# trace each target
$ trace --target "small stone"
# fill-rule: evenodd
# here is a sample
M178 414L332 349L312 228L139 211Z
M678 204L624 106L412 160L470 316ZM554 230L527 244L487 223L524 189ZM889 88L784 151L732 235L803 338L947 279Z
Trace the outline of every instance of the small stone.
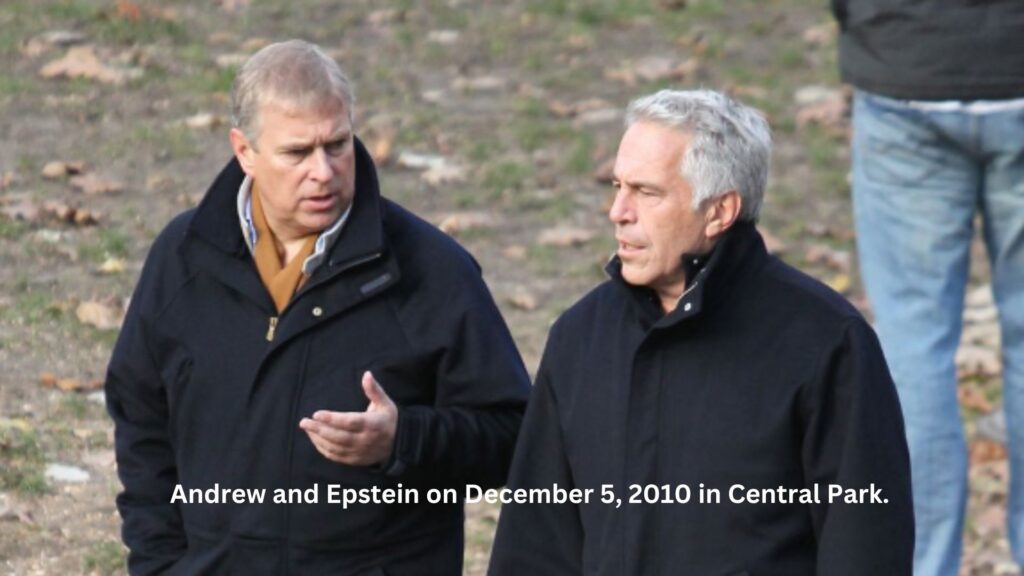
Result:
M91 475L86 471L77 467L65 464L57 463L51 463L46 466L44 474L46 478L57 482L74 483L83 483L89 481Z

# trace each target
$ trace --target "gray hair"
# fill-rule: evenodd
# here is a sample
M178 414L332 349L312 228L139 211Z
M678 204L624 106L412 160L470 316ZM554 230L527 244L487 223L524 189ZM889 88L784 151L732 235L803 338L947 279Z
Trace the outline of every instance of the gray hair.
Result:
M771 150L771 135L768 123L759 112L720 93L708 90L662 90L654 94L639 98L630 103L626 113L625 122L627 128L637 121L647 121L677 129L691 137L680 167L681 174L692 185L694 209L698 208L704 202L736 189L743 201L739 219L757 222L767 182Z
M302 40L294 39L269 45L259 50L248 59L239 71L234 81L231 95L232 125L242 131L254 144L259 135L259 110L262 105L273 100L304 108L325 109L343 103L351 122L355 97L351 81L334 60L316 45Z

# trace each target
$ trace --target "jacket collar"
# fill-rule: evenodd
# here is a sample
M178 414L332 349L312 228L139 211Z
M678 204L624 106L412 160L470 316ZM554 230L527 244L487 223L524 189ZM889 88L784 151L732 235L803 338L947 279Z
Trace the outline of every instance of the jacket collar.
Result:
M668 314L663 313L657 297L651 289L632 285L626 282L621 273L622 263L618 256L613 257L606 267L606 271L615 283L627 291L638 309L638 315L645 327L666 328L706 312L728 297L734 288L741 283L742 279L764 263L768 256L763 240L753 223L743 221L735 223L708 255L687 254L682 256L688 279L687 287L674 310Z

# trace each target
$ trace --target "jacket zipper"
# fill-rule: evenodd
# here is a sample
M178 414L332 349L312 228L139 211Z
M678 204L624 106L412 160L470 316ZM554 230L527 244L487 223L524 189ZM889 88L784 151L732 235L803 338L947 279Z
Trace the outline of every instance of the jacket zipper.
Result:
M269 325L268 330L266 334L266 339L268 342L273 341L277 324L278 324L278 316L273 316L269 318Z

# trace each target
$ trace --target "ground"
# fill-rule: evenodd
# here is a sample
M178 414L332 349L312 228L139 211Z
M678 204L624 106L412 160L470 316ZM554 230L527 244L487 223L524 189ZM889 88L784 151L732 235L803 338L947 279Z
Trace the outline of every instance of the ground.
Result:
M824 3L810 0L404 0L378 1L194 0L4 0L0 8L0 371L0 571L16 574L115 574L124 572L114 497L120 488L113 463L111 426L98 391L121 312L152 240L172 215L195 204L229 155L226 133L228 91L234 71L246 55L271 41L299 36L319 43L341 62L357 84L357 131L380 161L383 192L451 233L477 257L531 372L536 368L549 326L560 312L603 278L602 266L614 247L605 214L610 196L606 161L614 156L624 107L631 98L667 86L723 89L766 112L775 130L775 155L762 225L776 253L839 290L869 314L856 271L848 183L848 96L838 83L834 29ZM999 369L983 251L975 251L972 339L966 347L962 401L975 463L964 575L1009 574L1001 506L1005 498L1006 455L999 444L978 439L972 422L998 403ZM469 510L466 574L483 574L498 512L495 507L471 506ZM52 464L67 464L88 478L53 476Z

